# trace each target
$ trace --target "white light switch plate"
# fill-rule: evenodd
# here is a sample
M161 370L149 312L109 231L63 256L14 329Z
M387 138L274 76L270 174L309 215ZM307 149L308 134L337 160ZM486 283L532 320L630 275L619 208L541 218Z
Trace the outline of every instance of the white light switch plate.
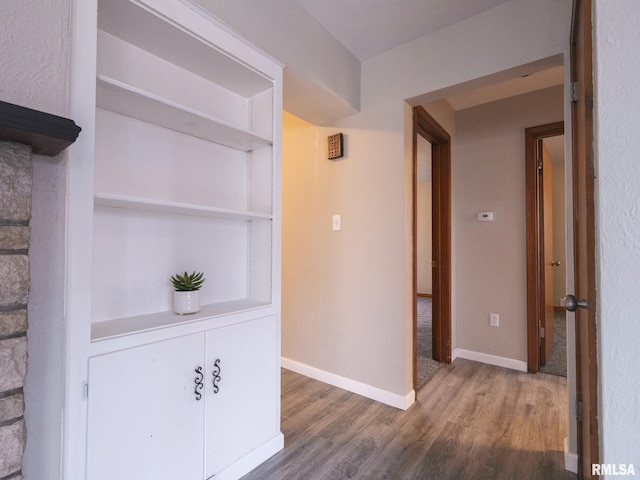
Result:
M333 215L333 231L340 231L341 229L341 215Z

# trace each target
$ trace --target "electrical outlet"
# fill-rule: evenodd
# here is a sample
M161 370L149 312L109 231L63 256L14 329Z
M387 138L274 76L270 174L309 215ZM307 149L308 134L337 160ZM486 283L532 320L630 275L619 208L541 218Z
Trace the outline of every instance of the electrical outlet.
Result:
M498 327L499 325L499 314L495 313L490 313L490 326Z

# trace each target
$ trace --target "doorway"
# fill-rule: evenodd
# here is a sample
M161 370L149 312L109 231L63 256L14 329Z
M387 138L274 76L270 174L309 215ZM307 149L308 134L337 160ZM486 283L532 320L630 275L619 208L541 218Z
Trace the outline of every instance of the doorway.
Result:
M552 297L553 315L553 331L551 349L545 347L545 355L541 355L540 372L567 377L568 352L567 347L567 314L562 301L567 291L567 239L566 210L567 199L566 188L565 139L565 134L541 139L544 152L551 160L552 179L551 184L551 209L552 244L553 254L551 262L552 278L552 285L546 285L545 290L549 292Z
M430 147L431 181L431 281L432 359L437 362L450 363L451 359L451 175L451 159L450 136L424 108L419 106L414 108L413 161L413 311L413 386L417 390L418 350L418 334L417 311L418 293L430 293L418 291L418 209L417 205L418 191L418 154L419 142L425 147L424 140Z
M418 390L429 381L442 364L433 359L433 275L432 260L432 203L433 193L432 170L432 144L422 136L418 134L417 139L416 170L416 181L414 186L416 198L415 206L416 218L415 232L416 238L416 267L417 297L415 297L417 322L417 377L416 386Z
M528 371L535 373L547 366L548 373L566 374L566 335L563 349L562 340L563 336L562 325L564 309L560 309L560 299L566 285L565 278L561 274L566 265L566 242L558 229L564 230L564 223L557 222L559 214L564 208L566 198L553 198L559 195L558 187L554 188L554 176L564 175L564 122L558 122L525 129L525 139L527 253L527 305ZM560 281L562 285L553 286ZM561 165L558 157L562 157Z

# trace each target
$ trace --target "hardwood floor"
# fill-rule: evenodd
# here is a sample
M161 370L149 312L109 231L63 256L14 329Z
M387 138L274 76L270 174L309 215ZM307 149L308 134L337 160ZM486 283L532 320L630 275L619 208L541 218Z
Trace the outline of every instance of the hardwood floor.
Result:
M566 379L546 374L527 374L457 358L452 364L443 366L420 392L416 404L404 412L286 370L282 377L282 430L285 436L285 449L245 476L243 480L385 479L390 480L421 479L575 479L575 475L564 470L563 442L566 435Z

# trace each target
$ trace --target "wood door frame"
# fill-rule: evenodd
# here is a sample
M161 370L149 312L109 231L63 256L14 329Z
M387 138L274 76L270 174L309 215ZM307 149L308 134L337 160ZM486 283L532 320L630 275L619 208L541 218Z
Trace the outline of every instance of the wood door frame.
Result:
M542 243L544 234L542 209L543 201L542 184L540 180L538 165L538 140L564 134L564 122L561 121L525 129L525 173L526 235L526 259L527 335L527 368L529 372L534 373L539 371L540 363L540 327L544 320L545 308L545 294L544 255Z
M432 147L432 260L435 266L432 271L433 285L433 325L432 329L433 359L445 363L451 362L451 209L451 136L421 105L413 108L413 226L413 290L412 294L413 308L413 379L414 390L417 386L417 316L416 307L417 285L417 144L419 135L431 143Z
M575 314L576 358L576 380L578 463L578 478L599 478L591 473L591 465L600 463L598 409L598 370L596 270L595 233L595 169L593 156L594 130L593 97L592 0L574 0L571 31L571 80L575 87L575 93L571 107L572 120L573 200L575 214L573 219L574 239L574 293L577 299L587 299L588 309L578 308Z

